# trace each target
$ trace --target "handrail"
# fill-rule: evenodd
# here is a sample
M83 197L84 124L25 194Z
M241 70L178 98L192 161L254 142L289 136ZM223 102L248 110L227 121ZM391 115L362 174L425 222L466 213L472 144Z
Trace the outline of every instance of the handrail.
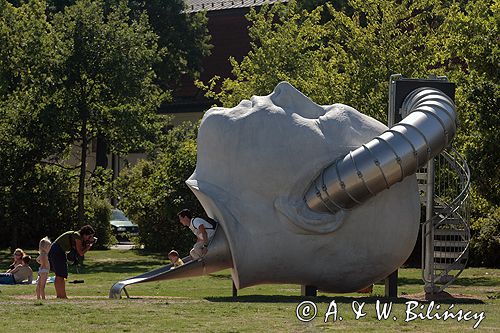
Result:
M459 178L460 192L448 205L445 198L436 195L435 200L440 202L445 206L441 208L439 213L434 215L422 224L422 237L424 244L422 247L422 267L424 267L426 261L425 254L425 243L426 237L440 226L444 226L449 218L453 218L459 221L460 229L465 231L466 239L465 247L456 258L455 256L453 263L448 264L449 269L444 269L436 279L433 267L430 281L425 273L425 270L422 270L422 278L426 283L439 284L440 278L447 274L453 270L458 270L453 274L453 278L441 284L437 292L444 290L448 286L461 274L466 264L462 261L467 260L466 256L469 250L470 230L466 218L459 211L465 210L465 206L469 198L470 180L470 170L464 158L454 149L450 148L442 151L440 155L447 163L450 168L457 173ZM426 228L425 226L430 224L433 228Z

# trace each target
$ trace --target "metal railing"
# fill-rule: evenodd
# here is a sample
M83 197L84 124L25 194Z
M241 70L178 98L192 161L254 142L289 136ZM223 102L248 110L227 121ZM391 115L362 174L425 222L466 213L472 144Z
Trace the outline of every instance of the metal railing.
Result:
M466 266L469 251L470 233L468 222L470 177L470 170L464 158L453 148L448 148L435 158L434 162L435 170L434 203L432 217L423 223L422 228L422 277L426 285L426 292L437 293L442 291L456 280ZM430 247L432 251L425 251ZM432 258L427 257L432 253Z

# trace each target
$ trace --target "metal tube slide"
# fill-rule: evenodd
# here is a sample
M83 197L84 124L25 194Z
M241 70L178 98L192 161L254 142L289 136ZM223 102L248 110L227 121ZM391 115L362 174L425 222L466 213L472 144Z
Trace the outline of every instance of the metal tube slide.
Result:
M456 131L456 116L454 103L447 95L437 89L425 87L413 90L406 98L402 106L402 115L406 116L402 121L372 140L339 159L323 170L313 182L305 194L304 199L309 208L315 211L335 213L342 209L348 210L365 201L387 188L415 173L418 168L423 166L431 159L449 145Z

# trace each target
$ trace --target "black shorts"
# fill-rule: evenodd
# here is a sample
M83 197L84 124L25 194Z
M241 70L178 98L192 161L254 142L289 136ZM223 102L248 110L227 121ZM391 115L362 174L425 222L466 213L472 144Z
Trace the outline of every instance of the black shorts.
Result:
M50 265L50 269L54 272L56 276L66 278L68 277L68 269L65 251L57 243L53 243L49 252L48 256Z

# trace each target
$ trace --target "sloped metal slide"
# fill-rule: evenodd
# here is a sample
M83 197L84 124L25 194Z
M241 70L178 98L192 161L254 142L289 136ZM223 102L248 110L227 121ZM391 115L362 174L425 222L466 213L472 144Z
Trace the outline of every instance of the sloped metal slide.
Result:
M215 234L208 246L207 255L201 259L193 260L189 256L182 259L185 264L174 269L172 264L167 265L145 273L116 283L110 288L109 298L119 299L122 295L123 290L128 298L130 296L125 288L130 285L147 282L184 278L205 275L228 268L232 267L231 255L228 248L225 234L220 226L217 226Z

